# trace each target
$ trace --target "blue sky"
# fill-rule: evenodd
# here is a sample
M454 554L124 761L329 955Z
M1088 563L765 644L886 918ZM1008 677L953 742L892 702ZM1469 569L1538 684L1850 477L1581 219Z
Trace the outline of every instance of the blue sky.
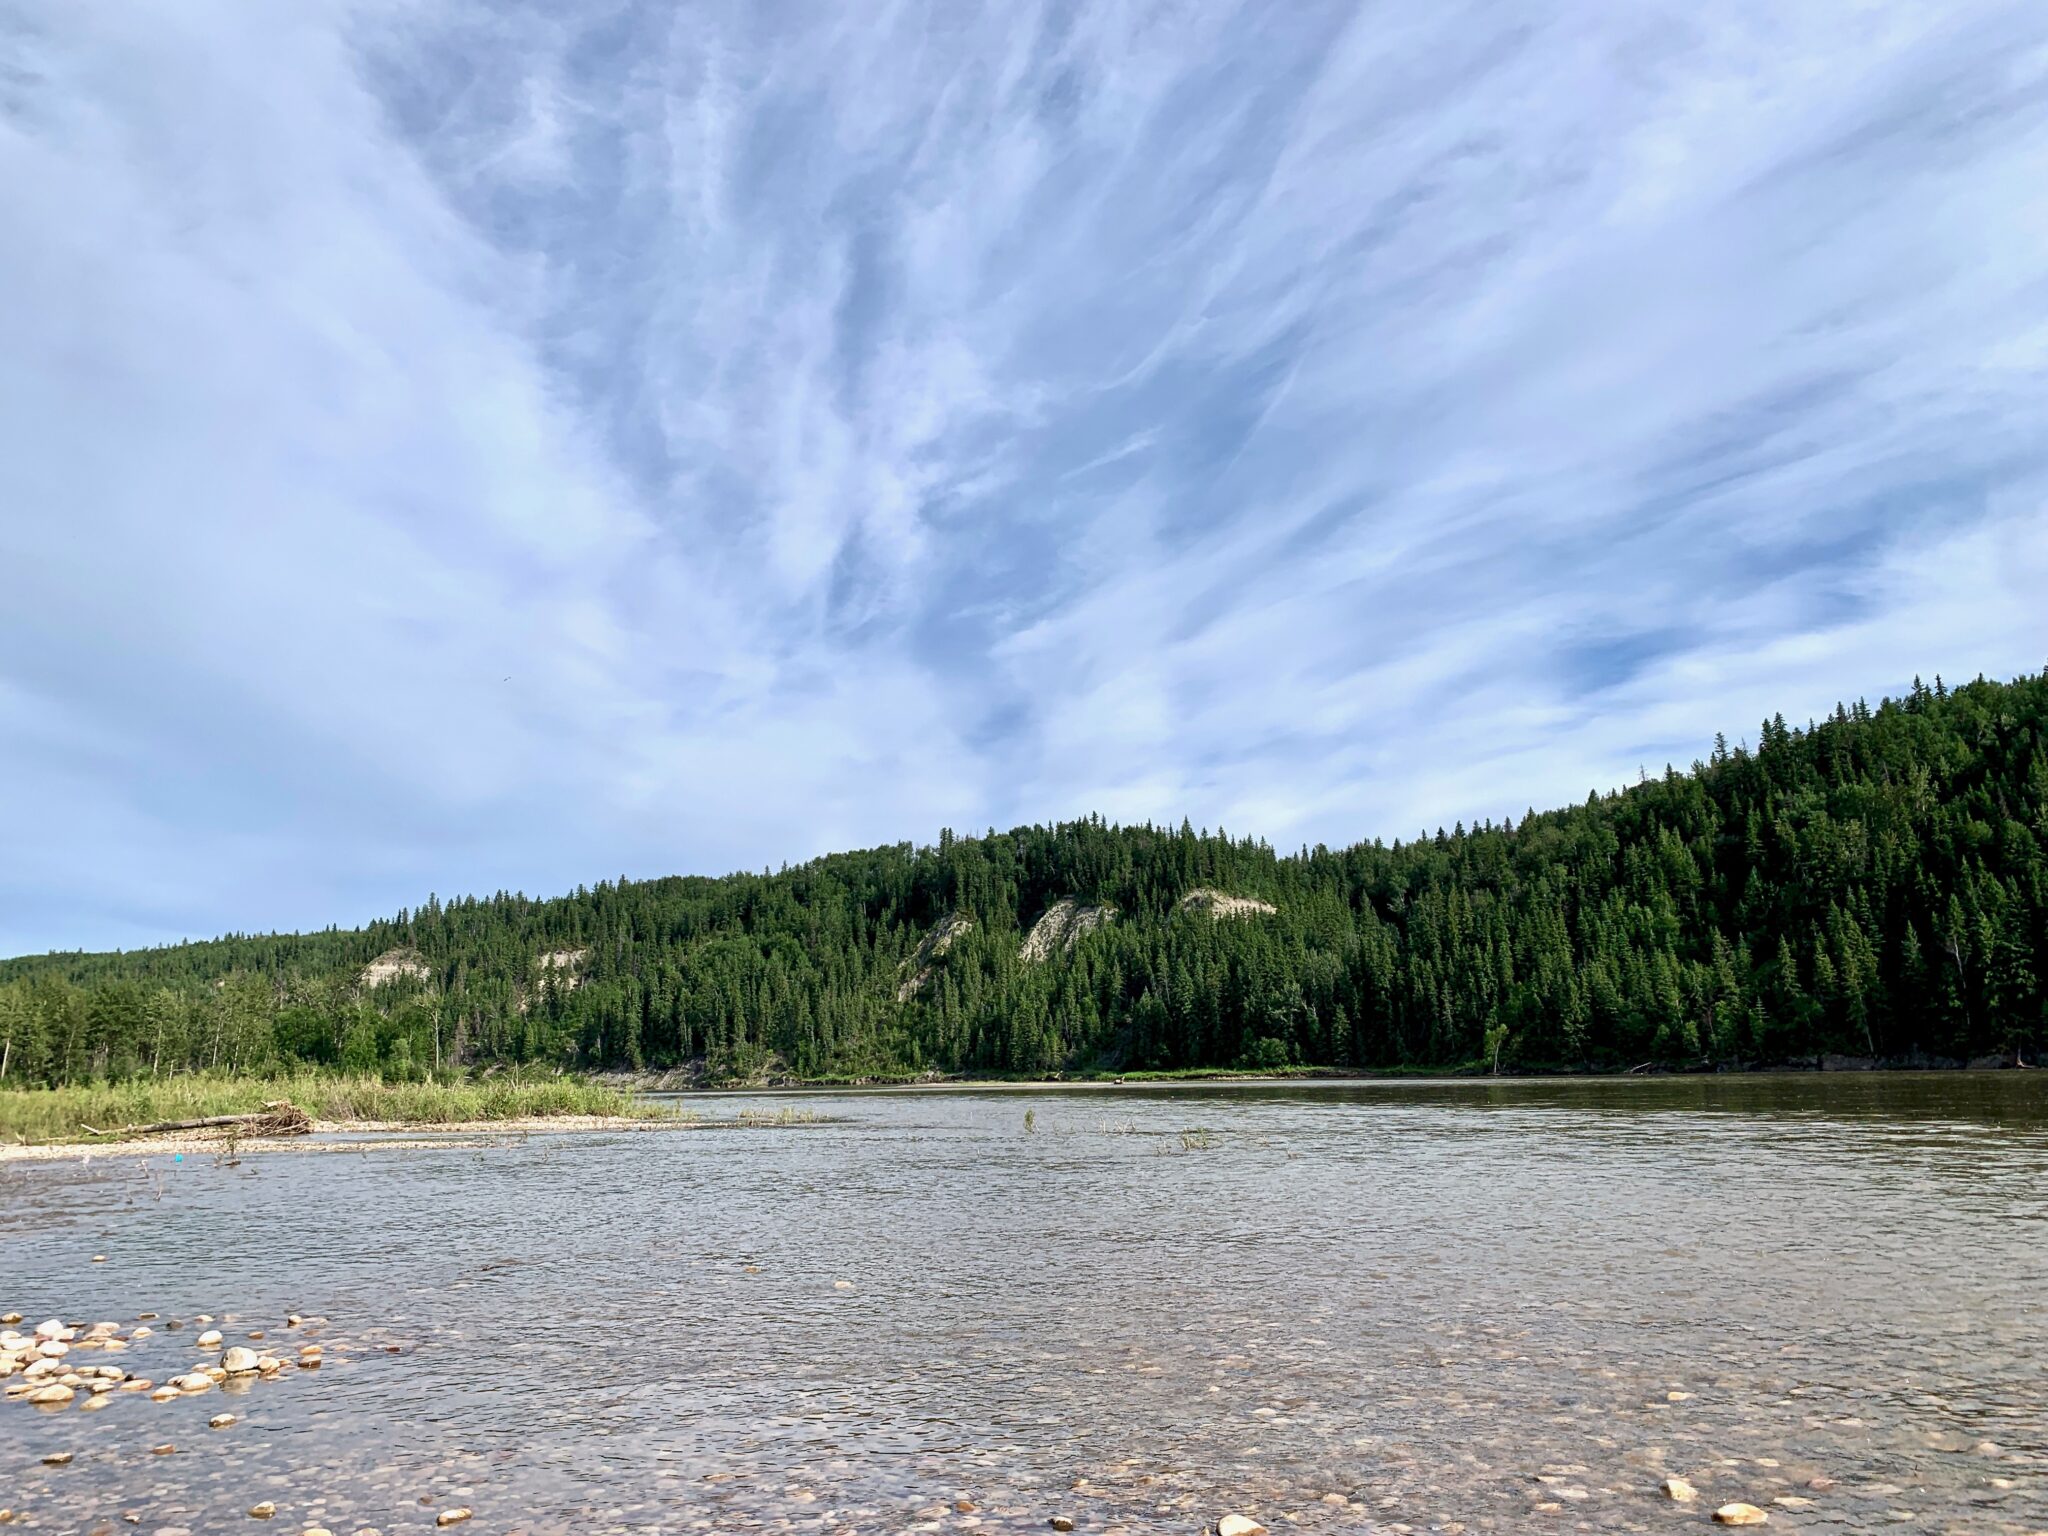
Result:
M2048 660L2048 19L2037 0L1456 4L726 4L0 0L0 954L362 920L426 896L795 862L823 851L1100 811L1336 844L1577 799L1756 730L1927 676L2030 671Z

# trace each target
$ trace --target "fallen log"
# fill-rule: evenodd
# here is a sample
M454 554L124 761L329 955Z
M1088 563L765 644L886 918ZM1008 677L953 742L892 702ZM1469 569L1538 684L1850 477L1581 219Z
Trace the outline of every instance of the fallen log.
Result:
M94 1136L137 1136L186 1131L237 1128L258 1136L285 1136L309 1134L313 1128L311 1117L285 1100L265 1105L262 1110L245 1114L214 1116L105 1129L81 1125L81 1129Z

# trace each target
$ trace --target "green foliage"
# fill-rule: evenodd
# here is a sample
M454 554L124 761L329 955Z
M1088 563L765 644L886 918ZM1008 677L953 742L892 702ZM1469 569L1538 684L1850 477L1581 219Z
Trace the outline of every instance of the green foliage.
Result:
M614 1088L551 1077L532 1081L499 1076L488 1080L392 1083L373 1077L303 1072L286 1077L258 1078L198 1073L120 1083L0 1089L0 1138L38 1143L90 1139L89 1127L105 1132L128 1126L255 1112L271 1101L287 1100L320 1120L380 1122L414 1125L451 1124L568 1115L655 1117L669 1112L659 1105Z
M125 954L40 956L0 963L0 1072L8 1082L74 1083L323 1066L404 1081L479 1062L614 1069L702 1063L715 1078L771 1071L837 1079L944 1072L1180 1072L1215 1067L1615 1066L1777 1062L1833 1053L1967 1057L2048 1045L2042 974L2048 947L2048 679L2032 676L1845 708L1802 731L1766 721L1755 750L1717 745L1709 761L1563 810L1398 842L1279 854L1262 842L1195 830L1080 822L832 855L780 873L601 884L552 901L509 895L428 904L362 930L228 938ZM1045 962L1020 957L1021 935L1065 897L1113 905L1116 918ZM1265 900L1277 913L1219 918L1178 905L1198 886ZM944 954L912 957L936 923L969 916ZM362 974L379 957L402 962L374 987Z

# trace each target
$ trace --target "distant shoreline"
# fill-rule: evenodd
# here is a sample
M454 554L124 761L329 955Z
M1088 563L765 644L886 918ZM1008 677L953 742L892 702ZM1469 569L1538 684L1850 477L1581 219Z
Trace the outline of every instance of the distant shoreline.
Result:
M1687 1067L1648 1064L1633 1068L1598 1069L1523 1067L1497 1074L1478 1067L1367 1069L1309 1067L1277 1070L1202 1068L1181 1071L1095 1072L1039 1075L940 1073L807 1077L778 1073L728 1079L711 1078L697 1068L591 1074L591 1081L626 1092L709 1096L771 1092L822 1092L888 1089L1030 1089L1199 1084L1291 1084L1325 1082L1419 1082L1548 1081L1842 1075L1881 1073L1980 1073L2034 1069L2034 1063L2017 1063L2009 1054L1968 1060L1926 1057L1889 1059L1830 1055L1817 1061Z

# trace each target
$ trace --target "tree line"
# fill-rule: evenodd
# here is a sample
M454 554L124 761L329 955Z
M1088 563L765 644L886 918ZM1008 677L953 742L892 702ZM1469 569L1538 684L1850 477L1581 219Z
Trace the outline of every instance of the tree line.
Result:
M1717 741L1708 759L1567 808L1395 841L1289 851L1223 832L1085 820L831 855L775 873L606 882L551 900L508 894L426 904L358 930L223 938L132 952L58 954L0 962L0 1080L62 1083L189 1071L329 1066L401 1077L496 1063L599 1069L706 1065L715 1076L771 1069L805 1077L1317 1065L1357 1068L1743 1066L1850 1057L1967 1059L2047 1048L2048 674L1929 688L1794 728L1774 717L1752 747ZM1107 920L1043 962L1020 956L1021 937L1062 898L1113 909ZM1275 910L1222 918L1183 902L1201 888L1257 899ZM942 955L918 948L946 918L958 933Z

